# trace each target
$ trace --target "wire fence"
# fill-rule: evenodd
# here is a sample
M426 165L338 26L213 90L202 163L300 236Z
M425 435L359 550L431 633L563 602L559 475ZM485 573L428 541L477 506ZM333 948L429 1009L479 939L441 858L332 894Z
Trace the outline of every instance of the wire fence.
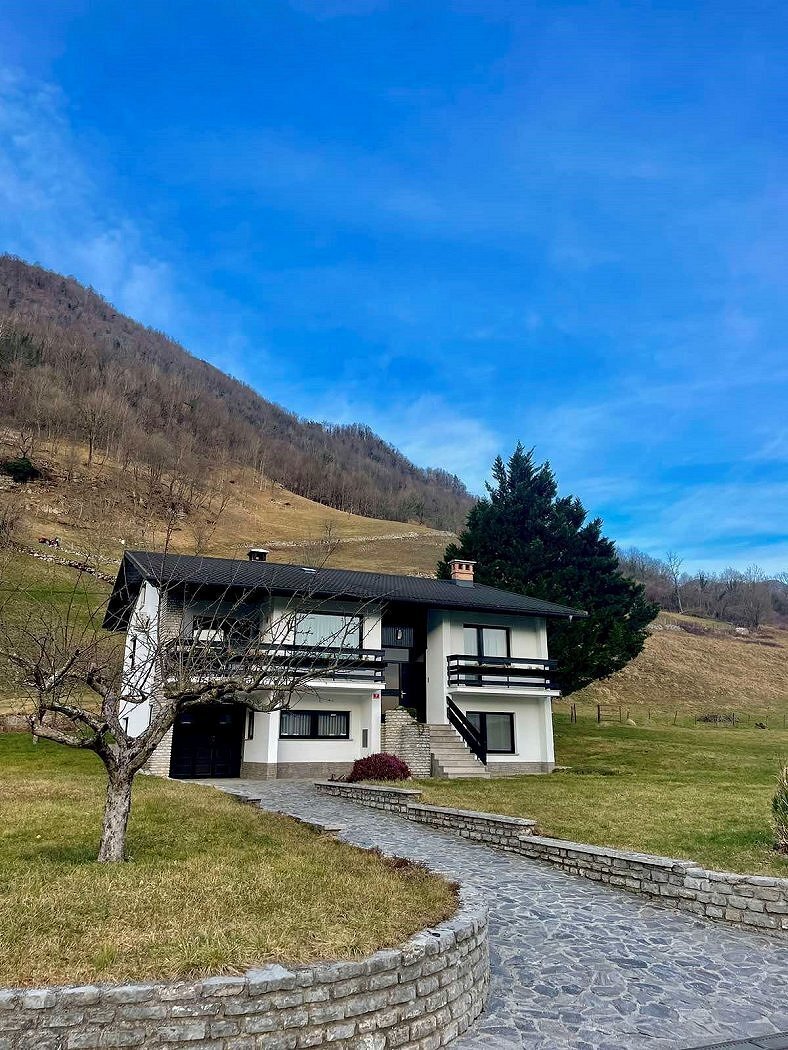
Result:
M695 710L627 705L576 703L555 703L556 712L567 714L571 723L592 720L599 724L608 723L644 725L705 726L717 728L755 728L759 729L788 730L788 698L784 707L748 709L707 709L699 708Z

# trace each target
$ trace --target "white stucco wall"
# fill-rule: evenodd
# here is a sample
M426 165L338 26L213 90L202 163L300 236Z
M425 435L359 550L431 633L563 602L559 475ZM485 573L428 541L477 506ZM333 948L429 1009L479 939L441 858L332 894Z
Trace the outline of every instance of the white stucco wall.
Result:
M254 713L255 723L253 740L244 740L243 761L272 765L278 762L301 763L348 762L380 750L380 691L367 689L363 691L336 690L316 695L312 693L303 696L291 704L291 710L349 711L349 739L296 739L279 737L280 711ZM367 730L367 745L363 746L364 730Z
M474 711L514 714L515 754L489 755L488 760L490 764L554 763L551 698L554 694L541 690L486 684L482 687L455 687L448 689L447 656L464 654L464 625L508 627L509 631L510 656L514 658L548 659L546 621L539 617L522 617L500 614L434 610L428 616L427 682L427 721L434 724L446 723L446 696L450 695L463 712Z
M147 581L142 586L130 618L129 630L125 639L123 673L123 694L132 698L121 707L121 720L128 718L128 732L135 737L146 728L150 720L150 701L147 697L155 687L154 669L152 656L157 645L160 598L158 589ZM132 702L143 693L147 698L139 702ZM132 652L135 659L132 665Z
M512 713L514 718L515 752L511 754L492 754L488 756L488 763L554 763L551 702L549 697L520 697L513 699L500 692L492 696L479 694L456 696L455 701L463 712L474 711L500 713Z
M510 655L514 658L548 659L546 624L544 618L534 617L519 617L500 614L439 610L430 610L428 617L428 644L426 661L427 683L427 721L434 724L446 722L446 696L448 691L447 656L464 654L463 629L465 625L505 627L509 629ZM508 697L510 702L515 693L510 687L496 692L492 686L486 686L484 691L487 696L494 692L496 696ZM511 710L511 707L499 707L495 710Z

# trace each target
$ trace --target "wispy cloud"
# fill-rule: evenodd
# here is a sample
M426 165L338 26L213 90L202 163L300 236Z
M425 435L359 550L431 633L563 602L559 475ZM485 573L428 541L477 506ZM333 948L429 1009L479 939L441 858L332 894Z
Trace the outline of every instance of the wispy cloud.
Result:
M35 82L6 69L0 72L0 227L4 249L60 271L68 272L97 288L120 308L162 329L171 325L177 307L172 268L168 262L146 249L140 226L130 218L114 210L98 177L86 164L70 129L65 99L54 86Z
M406 455L420 466L439 466L463 478L475 492L481 493L493 460L501 448L501 436L473 415L464 413L436 395L424 394L413 401L387 406L386 410L373 415L374 425L383 436L395 441Z

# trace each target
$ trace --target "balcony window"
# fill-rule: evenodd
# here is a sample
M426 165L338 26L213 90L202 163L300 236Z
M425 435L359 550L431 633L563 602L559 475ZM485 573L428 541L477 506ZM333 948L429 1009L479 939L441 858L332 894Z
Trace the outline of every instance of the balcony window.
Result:
M326 649L338 649L345 648L360 649L362 642L362 618L357 615L347 615L331 613L311 612L299 616L295 628L295 644Z
M466 715L467 720L471 723L480 735L486 750L490 754L513 754L515 750L514 745L514 715L510 713L473 712L468 711Z
M192 639L203 644L218 644L227 645L234 649L244 649L255 641L259 636L259 625L257 621L248 617L216 615L218 616L194 616L192 623Z
M507 627L491 627L472 625L465 625L463 629L465 655L483 657L507 657L509 653L509 632Z
M329 712L317 711L282 711L280 717L280 738L313 739L349 739L349 731L350 713L346 711Z

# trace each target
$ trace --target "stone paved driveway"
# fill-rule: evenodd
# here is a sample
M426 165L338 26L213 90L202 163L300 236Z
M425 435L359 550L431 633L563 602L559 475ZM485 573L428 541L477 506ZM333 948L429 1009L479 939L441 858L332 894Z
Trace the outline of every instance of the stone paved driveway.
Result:
M699 921L691 916L641 902L637 896L552 870L549 866L466 842L457 837L410 823L399 817L319 794L309 783L296 781L215 781L216 786L261 798L263 807L341 829L341 839L417 860L480 891L489 902L493 982L488 1009L472 1029L452 1045L458 1050L527 1048L531 1050L672 1050L788 1031L788 947L762 935Z

